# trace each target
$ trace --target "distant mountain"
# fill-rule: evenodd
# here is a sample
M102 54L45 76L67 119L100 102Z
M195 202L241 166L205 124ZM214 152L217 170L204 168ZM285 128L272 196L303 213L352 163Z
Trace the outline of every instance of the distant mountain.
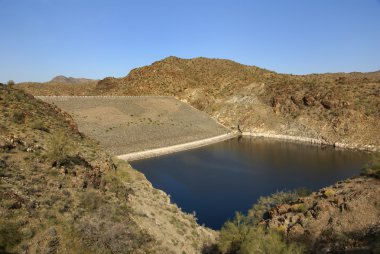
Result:
M70 84L85 83L95 81L94 79L78 78L68 77L61 75L54 77L53 79L48 82L49 83L63 83Z
M17 83L16 87L24 90L34 95L43 95L47 96L52 95L87 95L91 93L95 88L99 80L92 79L80 78L66 77L61 75L54 77L51 81L41 83L37 82L27 82Z

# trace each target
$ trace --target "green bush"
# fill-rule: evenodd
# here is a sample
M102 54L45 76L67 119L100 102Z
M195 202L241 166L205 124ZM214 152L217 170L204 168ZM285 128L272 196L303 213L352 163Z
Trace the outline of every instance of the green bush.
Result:
M71 149L71 153L74 149L73 144L69 142L65 134L63 133L57 133L59 134L54 134L48 142L46 155L48 159L52 162L52 164L58 167L64 163L70 155L70 151Z
M296 189L295 188L295 193L300 197L305 197L310 195L311 193L312 195L312 190L309 189L305 187L301 187Z
M218 248L221 253L238 254L263 254L261 253L270 254L274 253L291 254L304 253L304 248L300 244L292 243L287 243L283 236L278 232L271 230L265 230L262 226L257 224L249 218L239 213L237 213L233 221L226 222L221 230L218 242Z
M288 243L282 234L277 231L264 229L261 223L271 209L277 205L293 202L298 199L300 195L306 195L307 191L303 189L300 191L298 190L286 192L283 191L275 193L267 197L260 197L257 203L248 211L248 215L246 216L238 212L233 220L225 223L220 232L220 235L217 244L218 249L221 253L238 254L265 253L290 253L303 253L305 248L301 245L296 243ZM298 210L305 210L306 207L300 206L294 208Z
M366 176L373 177L379 179L380 179L380 156L379 154L375 154L372 159L371 163L366 167L362 169L361 174Z
M80 207L81 207L89 211L93 212L99 208L101 207L104 202L101 195L99 195L99 193L93 190L88 190L81 194L80 199Z
M294 212L301 212L303 213L307 211L307 206L303 203L299 204L295 204L290 207L291 211Z
M2 253L6 251L20 243L22 239L22 236L20 232L17 224L8 221L2 220L0 220L0 253Z
M249 211L247 217L237 212L233 221L226 222L221 230L217 245L220 252L223 253L237 253L241 254L250 253L303 253L305 248L301 245L296 243L287 243L280 231L265 230L260 223L266 216L272 208L278 205L293 202L301 196L305 196L312 192L304 188L287 192L281 191L273 194L267 197L260 197L257 203L253 205ZM301 205L293 208L297 210L305 210L305 208Z
M21 111L17 110L13 112L12 119L15 123L21 124L25 122L25 114Z
M7 84L9 88L13 88L13 87L15 84L16 83L12 80L9 80L7 83Z
M47 127L46 128L42 120L36 120L34 121L30 124L30 127L33 129L44 131L47 132L49 131Z
M288 192L282 191L274 193L270 196L264 197L260 197L257 203L254 204L252 208L248 211L248 215L247 215L253 222L257 223L264 219L267 212L274 207L281 204L289 203L298 199L299 196L296 191L290 191Z

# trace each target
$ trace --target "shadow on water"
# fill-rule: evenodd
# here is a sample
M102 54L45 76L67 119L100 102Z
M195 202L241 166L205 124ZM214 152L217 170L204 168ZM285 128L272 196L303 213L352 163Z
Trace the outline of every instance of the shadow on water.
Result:
M331 147L326 147L257 138L240 137L197 149L149 159L132 162L134 167L145 174L155 187L163 190L172 196L172 202L176 203L185 211L189 212L196 211L198 222L214 229L219 229L226 220L233 217L235 211L246 212L259 197L268 195L279 190L289 190L301 187L306 187L313 190L329 185L335 182L358 174L360 170L369 160L369 155L363 152L344 150L338 150Z

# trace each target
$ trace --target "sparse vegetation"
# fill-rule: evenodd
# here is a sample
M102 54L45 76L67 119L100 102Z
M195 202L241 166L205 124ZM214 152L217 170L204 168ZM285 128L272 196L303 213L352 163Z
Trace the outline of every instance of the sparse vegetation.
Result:
M7 83L7 84L9 88L13 88L15 84L16 83L12 80L9 80Z
M5 220L7 219L4 218L0 219L0 252L2 253L8 249L12 248L18 244L22 241L22 237L20 232L19 231L19 225L18 225L13 221Z
M330 188L326 188L323 190L323 194L325 198L329 198L333 196L334 196L335 192L334 189Z
M15 110L13 113L12 118L13 121L18 124L23 124L25 121L25 113L19 110Z
M30 124L30 127L33 129L44 131L47 132L49 132L49 130L46 126L45 128L45 125L42 120L36 120L34 121Z
M233 221L229 221L222 227L218 241L218 247L221 253L227 253L231 254L236 253L243 254L258 253L265 253L269 254L274 253L285 253L283 254L292 253L303 253L304 249L301 245L294 242L289 244L281 233L282 232L271 230L266 230L263 226L258 224L255 220L251 219L256 216L251 217L245 216L239 213L237 213Z
M52 165L54 165L58 167L67 160L67 159L70 155L74 153L75 149L74 144L69 142L67 137L65 133L61 132L54 134L51 138L48 143L46 155L48 159L48 160L52 162Z
M266 213L271 209L277 205L290 203L291 202L296 200L299 196L296 191L281 191L275 193L270 196L264 197L260 197L257 203L254 204L252 208L248 211L248 213L247 217L254 222L257 223L266 218Z
M302 245L295 243L288 243L283 234L286 229L278 230L266 229L261 223L263 219L265 219L270 209L277 205L292 202L298 198L297 191L291 191L289 192L279 192L267 197L261 197L258 201L248 212L246 216L238 212L233 220L225 223L221 230L217 245L220 252L229 254L238 253L244 254L253 253L303 253L304 249Z
M362 169L362 175L363 175L380 179L380 155L378 154L374 154L371 162L368 166Z

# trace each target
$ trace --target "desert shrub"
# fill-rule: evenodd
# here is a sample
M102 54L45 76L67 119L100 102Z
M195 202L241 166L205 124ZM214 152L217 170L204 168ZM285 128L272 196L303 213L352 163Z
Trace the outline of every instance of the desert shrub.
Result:
M72 143L68 141L67 136L63 133L57 133L59 134L54 134L48 142L46 155L48 159L52 162L52 164L57 166L58 167L68 158L73 151L74 148Z
M0 134L3 134L7 132L8 130L9 129L5 126L1 124L0 125Z
M305 197L310 195L311 193L312 195L312 190L309 189L305 187L301 187L296 189L295 188L295 193L300 197Z
M1 220L0 221L0 253L2 253L17 245L17 244L21 242L22 238L22 236L20 232L19 233L19 228L17 224L9 221Z
M284 191L277 192L267 197L260 197L257 203L248 211L248 215L246 216L240 213L236 213L235 218L231 221L226 222L221 229L219 238L217 244L218 250L222 253L227 253L231 254L236 253L242 254L261 253L303 253L305 248L301 245L296 243L288 243L281 232L264 228L260 222L265 219L270 209L271 209L277 205L293 202L300 197L296 189L295 191L284 192ZM296 210L302 210L307 209L300 205ZM305 194L304 190L300 192L300 193Z
M373 253L380 253L380 233L378 233L375 237L375 241L374 246Z
M16 83L12 80L9 80L7 83L7 84L9 88L13 88L13 87L15 84Z
M330 197L334 196L335 192L332 188L327 188L323 190L323 194L326 198L330 198Z
M46 128L42 120L36 120L34 121L30 124L30 127L33 129L44 131L47 132L49 131L47 127Z
M24 123L25 121L25 114L21 111L17 110L13 112L12 118L13 122L20 124Z
M379 165L375 167L370 167L362 169L362 175L373 177L379 179L380 179L380 165Z
M248 217L252 220L257 223L258 222L265 218L268 211L274 207L280 204L290 203L291 202L296 200L299 196L296 191L292 191L284 192L286 191L282 191L274 193L270 196L264 197L260 197L259 199L248 212Z
M87 247L97 253L150 253L149 248L149 244L154 240L151 236L143 232L135 225L131 222L127 222L115 223L103 218L92 216L94 217L82 219L76 227L82 240Z
M88 190L81 194L80 199L80 207L81 207L89 211L94 211L101 207L102 203L104 203L104 201L99 193L94 190Z
M372 159L368 166L367 166L361 170L361 175L363 175L380 179L380 156L379 154L375 154Z
M269 253L267 254L278 253L291 254L303 253L304 249L301 245L294 243L287 243L283 236L278 232L271 230L265 230L263 226L257 224L249 218L239 213L237 213L233 221L230 221L225 224L221 230L219 239L218 240L218 247L221 253L227 253L231 254L236 253L242 254L263 253Z
M291 211L294 212L301 212L303 213L307 211L307 206L303 203L299 203L301 204L295 204L290 207Z

